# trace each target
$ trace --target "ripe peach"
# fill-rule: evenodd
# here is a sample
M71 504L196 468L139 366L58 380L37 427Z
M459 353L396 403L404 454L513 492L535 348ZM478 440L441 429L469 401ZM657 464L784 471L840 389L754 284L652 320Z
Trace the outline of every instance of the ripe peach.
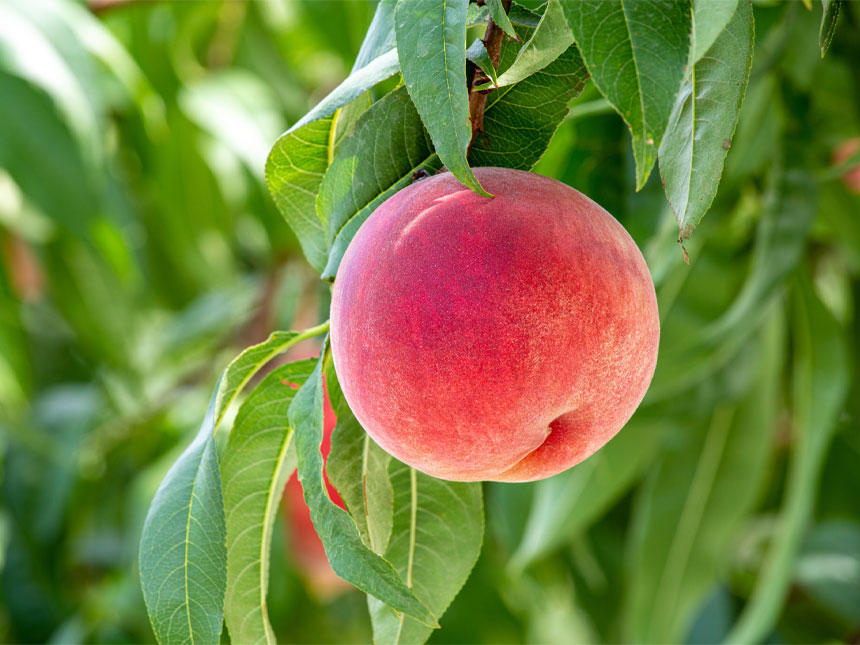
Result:
M860 138L854 138L843 141L834 151L833 156L833 161L834 165L838 165L846 161L854 155L860 147ZM841 179L846 188L851 192L860 194L860 163L848 169L842 176Z
M343 257L335 282L331 310L331 340L335 367L347 400L361 424L380 445L398 459L430 475L451 480L529 481L547 477L569 468L592 454L620 430L643 398L655 368L660 326L654 289L643 255L621 225L607 212L579 192L555 180L522 171L500 168L478 168L475 175L494 198L484 198L465 188L449 172L416 182L385 201L362 226Z

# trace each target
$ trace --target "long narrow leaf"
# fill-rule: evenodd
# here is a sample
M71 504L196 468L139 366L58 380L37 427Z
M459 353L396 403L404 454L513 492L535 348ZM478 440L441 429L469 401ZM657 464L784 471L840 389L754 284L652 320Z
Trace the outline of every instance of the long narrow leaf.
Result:
M838 325L816 296L808 279L804 275L794 283L796 349L793 376L793 410L796 439L793 447L784 502L779 517L779 524L751 597L739 620L725 640L729 643L745 643L760 642L768 635L779 615L780 608L788 592L804 533L812 517L818 481L837 418L844 402L850 380L847 348Z
M316 361L308 360L281 366L266 377L247 398L240 409L221 461L226 519L227 561L227 582L225 604L225 618L232 641L238 643L276 643L266 610L266 594L268 587L269 563L273 526L286 481L295 468L295 454L291 449L293 438L287 420L287 412L297 389L312 372Z
M314 526L324 546L331 566L340 577L395 609L414 617L423 624L436 626L435 617L413 592L390 563L364 545L355 524L347 513L332 502L328 495L323 477L323 459L320 449L323 436L323 398L322 369L325 351L312 373L290 404L288 415L290 426L295 433L299 477Z
M225 522L219 470L214 438L218 387L211 399L206 416L195 438L167 473L152 502L144 524L140 547L140 572L145 601L156 638L164 644L187 642L218 643L222 629L226 567Z
M447 168L466 186L484 196L489 196L476 179L466 159L467 152L471 138L465 56L467 0L399 0L395 12L395 27L400 66L404 82L423 122L433 141L436 152Z

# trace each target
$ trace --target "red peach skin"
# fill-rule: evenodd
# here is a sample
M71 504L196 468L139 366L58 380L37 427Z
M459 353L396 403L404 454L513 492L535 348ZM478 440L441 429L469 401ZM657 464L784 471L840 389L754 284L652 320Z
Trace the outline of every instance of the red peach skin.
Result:
M843 141L834 151L833 156L833 161L834 165L838 165L846 161L856 153L860 147L860 138L854 138ZM860 164L857 164L847 170L841 177L843 183L848 190L853 193L860 194Z
M659 341L659 320L653 283L640 251L622 226L601 207L577 191L553 179L505 168L476 168L475 175L494 198L484 198L465 188L449 172L416 182L385 201L361 227L342 260L335 283L331 311L331 338L334 363L344 394L358 420L380 446L400 460L432 476L457 481L529 481L548 477L575 465L598 450L622 428L643 398L654 372Z

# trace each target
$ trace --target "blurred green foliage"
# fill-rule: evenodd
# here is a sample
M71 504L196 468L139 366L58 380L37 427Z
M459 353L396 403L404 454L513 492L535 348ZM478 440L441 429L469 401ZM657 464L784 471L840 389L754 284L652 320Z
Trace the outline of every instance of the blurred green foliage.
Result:
M68 0L3 0L0 7L0 639L6 642L152 642L137 573L137 548L143 517L160 480L201 421L218 372L238 350L277 329L304 328L327 318L327 295L265 190L262 167L274 139L348 74L374 9L373 2L310 0L79 3ZM755 3L756 51L749 89L715 204L688 244L689 267L676 243L677 227L656 175L637 193L628 129L590 86L579 98L535 170L567 182L602 204L626 226L645 253L658 290L664 342L652 391L628 428L599 455L557 478L533 485L487 485L488 531L481 560L431 642L719 641L736 628L774 643L856 639L860 625L860 390L856 373L860 294L860 196L847 190L830 167L833 148L860 132L860 5L846 2L830 50L822 61L818 47L820 8L775 1ZM280 522L273 546L269 613L279 640L291 642L363 642L371 638L365 600L357 591L323 598L303 581Z

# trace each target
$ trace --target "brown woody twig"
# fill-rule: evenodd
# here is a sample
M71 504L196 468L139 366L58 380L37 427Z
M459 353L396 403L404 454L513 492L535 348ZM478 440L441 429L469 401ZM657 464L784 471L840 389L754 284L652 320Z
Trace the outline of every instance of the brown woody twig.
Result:
M490 80L484 72L476 65L469 94L469 114L472 130L471 138L467 150L467 156L471 149L478 132L484 132L484 113L487 95L491 89L480 91L475 89ZM502 29L489 17L487 27L483 41L488 54L494 68L498 69L503 33ZM503 7L506 12L510 9L511 0L502 0Z

